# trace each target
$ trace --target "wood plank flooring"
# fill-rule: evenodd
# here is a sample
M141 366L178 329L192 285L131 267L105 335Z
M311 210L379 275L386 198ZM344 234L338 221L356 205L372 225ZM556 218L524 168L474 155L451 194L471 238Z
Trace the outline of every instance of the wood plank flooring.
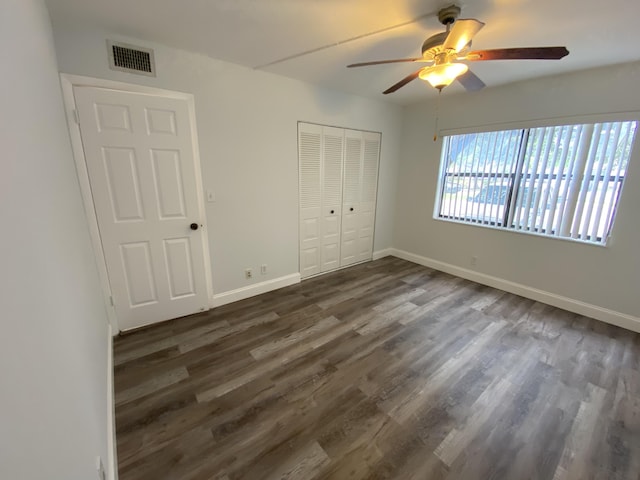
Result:
M308 280L290 287L119 337L115 343L115 390L118 457L120 480L163 479L550 479L638 479L640 471L640 335L590 319L407 262L390 257Z

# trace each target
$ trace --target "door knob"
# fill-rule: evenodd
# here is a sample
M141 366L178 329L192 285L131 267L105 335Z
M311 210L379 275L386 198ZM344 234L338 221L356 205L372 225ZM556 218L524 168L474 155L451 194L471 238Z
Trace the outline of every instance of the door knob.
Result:
M330 213L333 214L334 214L334 210L331 210Z
M198 224L196 223L191 223L190 226L191 230L197 230L198 228Z
M354 208L352 207L351 206L350 211L354 211Z

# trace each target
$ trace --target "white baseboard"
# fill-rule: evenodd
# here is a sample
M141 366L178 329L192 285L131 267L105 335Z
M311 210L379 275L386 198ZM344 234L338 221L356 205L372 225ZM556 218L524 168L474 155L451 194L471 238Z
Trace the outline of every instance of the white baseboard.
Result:
M394 248L387 248L385 249L384 249L373 252L372 259L372 260L376 260L392 255L393 255Z
M241 300L284 287L295 284L300 283L300 273L294 273L274 279L250 285L233 290L214 295L211 304L211 308L216 307Z
M584 302L492 276L401 250L392 248L390 254L397 257L482 284L572 312L589 317L636 332L640 332L640 318Z
M107 446L108 450L107 467L107 474L108 480L118 480L118 470L116 444L115 413L114 392L114 381L113 377L114 371L113 344L113 334L112 325L108 324L107 357Z

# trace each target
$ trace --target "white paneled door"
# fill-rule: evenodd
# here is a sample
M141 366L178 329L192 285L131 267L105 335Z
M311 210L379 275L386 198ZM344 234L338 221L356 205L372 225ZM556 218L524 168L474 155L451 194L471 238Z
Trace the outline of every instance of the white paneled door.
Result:
M202 201L198 192L193 130L187 100L92 87L74 87L74 94L93 199L119 327L125 330L209 309L205 265Z

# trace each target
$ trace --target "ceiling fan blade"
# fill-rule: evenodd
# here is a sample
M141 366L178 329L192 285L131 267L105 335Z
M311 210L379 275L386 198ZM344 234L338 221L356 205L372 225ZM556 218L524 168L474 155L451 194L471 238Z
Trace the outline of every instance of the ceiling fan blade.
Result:
M477 61L498 60L514 60L529 59L552 60L559 60L570 53L564 46L558 46L556 47L541 47L519 48L512 48L485 50L478 50L469 52L459 60Z
M446 50L452 49L457 53L465 47L485 24L475 19L460 19L455 22L443 44L443 49Z
M476 91L481 89L486 86L484 82L476 75L469 69L467 72L457 77L457 81L468 91Z
M432 60L426 60L420 57L418 58L395 59L378 61L364 62L347 65L347 68L358 67L385 64L395 63L408 62L431 61Z
M396 91L417 78L422 70L422 68L404 78L383 92L385 95Z

